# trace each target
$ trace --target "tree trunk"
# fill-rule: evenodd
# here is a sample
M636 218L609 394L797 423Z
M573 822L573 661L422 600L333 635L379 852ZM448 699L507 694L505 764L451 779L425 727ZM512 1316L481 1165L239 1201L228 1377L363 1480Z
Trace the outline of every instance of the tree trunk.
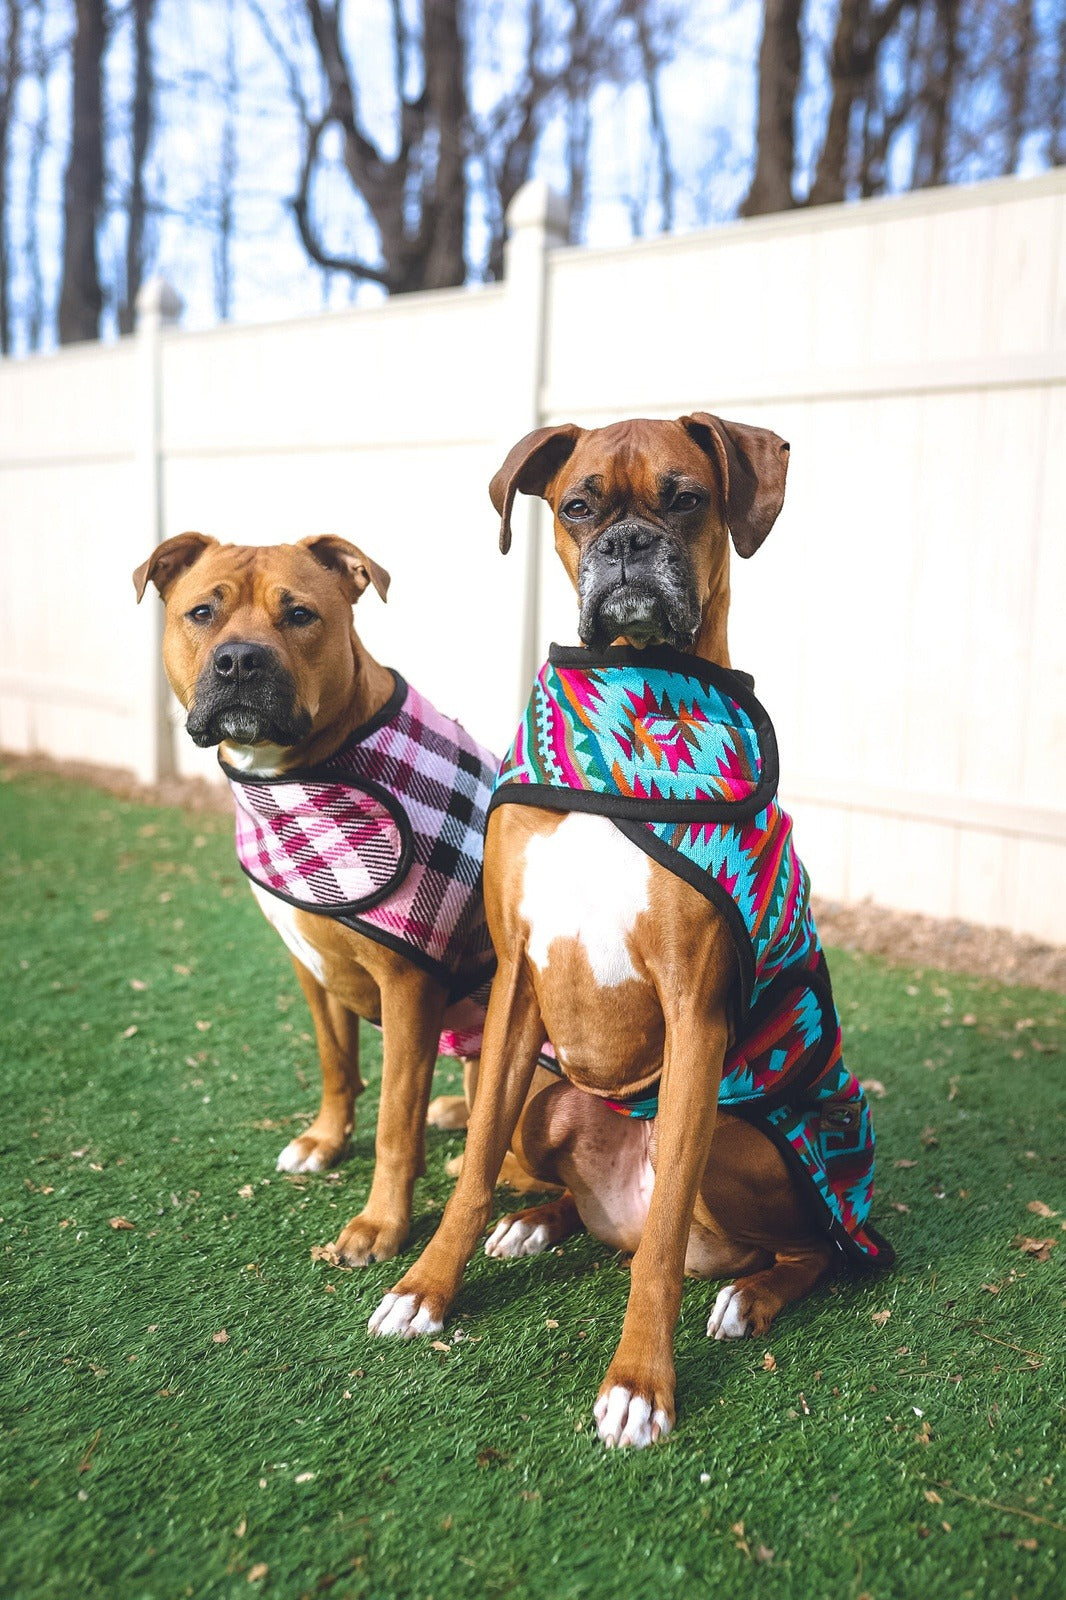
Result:
M787 210L795 205L792 188L795 153L795 119L802 61L800 31L802 0L764 0L764 23L758 63L758 99L755 171L749 191L739 210L745 216Z
M428 289L456 286L463 283L466 269L465 242L467 199L466 168L466 92L464 51L458 12L458 0L424 0L424 24L425 92L429 128L436 136L436 165L428 182L424 172L423 208L429 228L420 288Z
M131 0L134 31L134 87L131 117L131 177L127 213L125 296L119 312L119 331L127 335L135 329L136 301L144 275L145 259L145 229L147 210L144 174L154 123L154 80L151 39L151 25L156 0Z
M25 306L26 339L29 349L36 350L41 344L45 326L44 288L41 252L39 204L41 168L48 142L49 110L47 89L50 66L45 36L45 0L37 0L34 7L35 29L32 50L32 69L37 89L38 111L29 136L24 202L26 266L29 288Z
M72 124L70 150L64 185L64 224L62 277L59 310L59 338L61 345L98 338L102 299L98 270L96 233L103 200L103 133L102 66L106 45L105 0L75 0L76 16L72 89Z
M9 136L14 102L20 75L20 9L18 0L6 0L6 23L0 83L0 353L7 355L11 351L10 263L10 238L8 224L8 180Z
M868 20L869 0L841 0L831 54L830 73L832 93L825 134L809 198L811 205L839 202L846 199L849 145L853 108L860 93L865 87L868 70L866 29L863 24Z

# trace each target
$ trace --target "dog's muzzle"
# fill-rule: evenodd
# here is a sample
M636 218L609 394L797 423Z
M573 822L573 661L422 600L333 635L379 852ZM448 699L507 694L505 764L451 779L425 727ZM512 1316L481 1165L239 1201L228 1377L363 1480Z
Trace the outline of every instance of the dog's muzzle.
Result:
M685 549L659 527L635 520L618 523L604 531L584 550L579 573L579 636L589 648L602 648L621 636L638 645L666 643L683 650L690 646L700 623L700 608Z
M300 743L311 729L310 713L299 706L295 683L275 652L266 646L251 641L227 641L216 646L200 674L186 724L194 743L205 748L227 740L240 744L272 743L286 748Z

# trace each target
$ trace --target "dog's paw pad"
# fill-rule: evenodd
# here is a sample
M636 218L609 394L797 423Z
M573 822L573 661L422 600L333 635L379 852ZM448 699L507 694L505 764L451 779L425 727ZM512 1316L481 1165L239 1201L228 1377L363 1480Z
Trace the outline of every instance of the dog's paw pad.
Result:
M407 1338L440 1332L444 1324L433 1316L427 1305L415 1293L401 1294L387 1293L369 1320L368 1329L369 1334Z
M519 1217L508 1217L501 1220L487 1239L485 1245L486 1255L500 1259L510 1259L541 1254L551 1242L550 1232L546 1224Z
M753 1330L752 1319L741 1310L741 1293L734 1284L728 1284L719 1291L707 1325L707 1336L716 1340L749 1338Z
M672 1424L665 1410L654 1408L649 1400L625 1387L617 1384L599 1396L593 1409L599 1437L608 1448L644 1448L669 1434Z

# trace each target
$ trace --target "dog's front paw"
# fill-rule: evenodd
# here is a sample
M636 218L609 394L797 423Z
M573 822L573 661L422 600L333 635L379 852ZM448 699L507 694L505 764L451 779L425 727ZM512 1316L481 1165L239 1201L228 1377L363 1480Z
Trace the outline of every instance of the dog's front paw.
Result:
M302 1135L292 1140L279 1154L276 1164L276 1171L287 1173L316 1172L324 1171L336 1164L344 1153L347 1141L317 1134L312 1126Z
M386 1294L369 1320L368 1332L375 1335L408 1338L440 1332L443 1326L443 1311L435 1302L434 1297L417 1293L392 1291Z
M613 1383L607 1378L593 1409L599 1437L608 1448L643 1448L667 1436L672 1429L674 1417L672 1396L656 1390L653 1386L643 1386Z
M360 1267L391 1259L397 1255L404 1244L408 1230L406 1222L401 1225L378 1222L364 1212L351 1219L338 1238L335 1247L339 1261L345 1266Z

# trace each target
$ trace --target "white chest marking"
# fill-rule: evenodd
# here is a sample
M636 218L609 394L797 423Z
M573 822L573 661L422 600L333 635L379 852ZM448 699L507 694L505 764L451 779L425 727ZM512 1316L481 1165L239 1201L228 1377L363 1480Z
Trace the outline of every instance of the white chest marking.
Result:
M252 891L265 916L279 934L289 951L312 975L320 983L324 983L324 967L321 955L306 938L297 926L295 908L252 883Z
M228 742L224 743L224 759L236 770L256 776L264 777L276 775L286 751L283 747L271 744L264 744L248 746Z
M611 988L629 980L640 980L626 942L641 912L649 907L650 859L606 817L572 812L551 835L533 835L526 845L521 913L529 925L528 954L542 972L548 965L554 939L577 938L586 952L597 985Z

